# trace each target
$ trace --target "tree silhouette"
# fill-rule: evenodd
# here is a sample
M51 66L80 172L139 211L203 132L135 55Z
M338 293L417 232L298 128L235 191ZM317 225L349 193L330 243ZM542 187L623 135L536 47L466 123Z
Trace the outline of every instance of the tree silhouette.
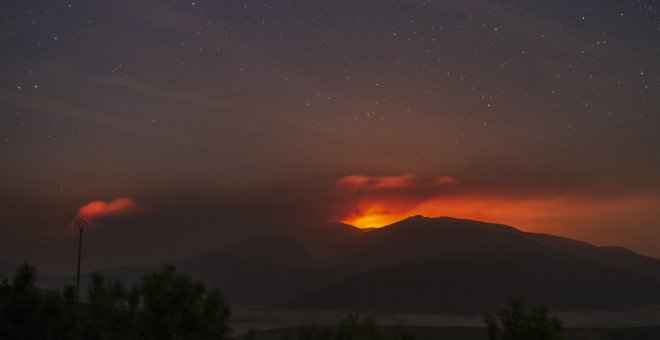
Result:
M488 336L490 340L560 340L564 338L561 335L561 320L554 316L550 315L547 307L540 304L527 308L523 298L512 298L508 306L493 314L485 314L484 319L487 326Z
M35 268L26 264L19 267L11 283L5 278L0 285L0 319L3 320L0 326L0 334L13 339L30 339L35 338L41 335L39 326L43 321L40 316L43 310L41 303L41 296L39 291L35 287L36 277Z
M226 338L229 331L227 324L230 313L218 291L207 292L205 287L201 283L192 281L189 276L175 273L175 267L169 266L162 271L152 274L144 279L140 287L140 309L137 317L139 324L140 333L159 339L170 338L188 338L221 339Z

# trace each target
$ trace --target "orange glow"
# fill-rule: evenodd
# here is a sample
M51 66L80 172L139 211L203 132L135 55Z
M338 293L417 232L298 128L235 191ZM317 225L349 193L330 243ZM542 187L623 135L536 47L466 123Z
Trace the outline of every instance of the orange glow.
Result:
M92 201L79 208L77 213L76 218L82 218L90 221L110 216L124 216L134 214L142 211L131 198L119 198L109 202L99 201Z
M361 201L351 213L341 219L342 222L361 228L379 228L415 215L431 217L448 216L511 225L527 231L572 234L584 228L584 222L588 221L597 226L599 222L604 225L616 220L630 220L631 216L636 216L640 211L651 208L658 201L653 198L642 196L633 196L614 199L599 199L568 196L531 198L503 198L486 196L481 197L451 196L422 199L418 202L397 202L392 199Z
M354 174L340 179L331 186L326 194L329 219L362 228L380 228L416 215L431 217L453 217L508 225L527 232L544 233L567 237L602 245L631 245L640 242L634 238L627 239L626 230L631 229L652 231L660 217L660 196L647 193L625 193L604 195L598 192L591 193L587 192L547 190L547 183L538 183L538 188L515 186L497 185L459 180L451 176L439 176L427 177L410 174L391 176L369 176ZM653 243L647 246L649 254L658 253Z
M342 221L343 222L352 225L356 227L365 229L372 228L379 228L393 223L409 217L408 213L404 211L396 211L399 209L389 209L385 208L385 204L371 204L359 213L353 214Z

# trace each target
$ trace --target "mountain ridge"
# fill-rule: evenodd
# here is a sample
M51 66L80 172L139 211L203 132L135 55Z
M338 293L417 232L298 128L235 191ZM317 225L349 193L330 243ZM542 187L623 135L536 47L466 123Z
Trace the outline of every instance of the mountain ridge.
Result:
M597 247L585 242L547 234L528 233L506 225L447 217L432 218L420 216L413 216L382 228L366 231L344 224L325 224L313 226L297 235L275 234L257 235L207 252L173 261L179 269L212 287L220 288L230 303L273 309L333 309L380 312L438 313L478 313L505 302L509 295L522 295L548 304L554 309L566 311L584 309L603 310L634 307L648 303L660 303L660 261L618 247ZM104 272L111 278L120 278L130 283L147 272L157 269L159 265L119 268ZM56 285L64 285L61 279Z

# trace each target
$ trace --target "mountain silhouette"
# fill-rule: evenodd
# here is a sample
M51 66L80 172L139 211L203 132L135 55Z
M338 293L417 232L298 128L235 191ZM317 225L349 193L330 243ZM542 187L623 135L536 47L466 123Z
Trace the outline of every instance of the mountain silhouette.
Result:
M628 252L596 247L568 239L525 233L508 226L450 218L429 218L415 216L364 234L352 240L343 263L333 268L336 283L298 299L286 306L292 308L358 310L381 312L468 313L479 313L504 303L509 297L522 295L532 300L544 302L556 310L615 309L660 302L660 285L657 279L658 272L655 260Z
M274 309L345 310L376 312L467 314L480 313L504 304L511 296L524 296L530 300L542 302L557 311L624 309L643 305L660 303L660 260L646 257L619 247L597 247L587 243L557 236L524 232L509 226L447 217L433 218L414 216L385 227L366 231L341 223L322 224L299 229L292 235L271 234L249 238L208 252L174 261L178 269L213 287L220 288L230 304L264 307ZM156 264L149 266L122 268L101 272L111 279L121 279L128 283L135 282L141 276L163 265ZM71 277L50 280L49 288L72 283Z

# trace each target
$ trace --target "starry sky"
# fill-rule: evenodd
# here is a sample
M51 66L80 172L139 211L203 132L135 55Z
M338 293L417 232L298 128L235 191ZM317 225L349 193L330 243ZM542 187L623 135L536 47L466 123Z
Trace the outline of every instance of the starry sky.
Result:
M169 1L27 1L7 0L0 3L0 234L0 262L30 261L52 272L69 272L76 236L69 223L86 203L99 200L110 206L90 234L90 263L99 268L174 258L258 232L337 220L372 227L413 214L450 215L511 224L524 230L553 233L605 245L620 245L660 258L660 87L660 4L650 0L622 1L487 0Z

